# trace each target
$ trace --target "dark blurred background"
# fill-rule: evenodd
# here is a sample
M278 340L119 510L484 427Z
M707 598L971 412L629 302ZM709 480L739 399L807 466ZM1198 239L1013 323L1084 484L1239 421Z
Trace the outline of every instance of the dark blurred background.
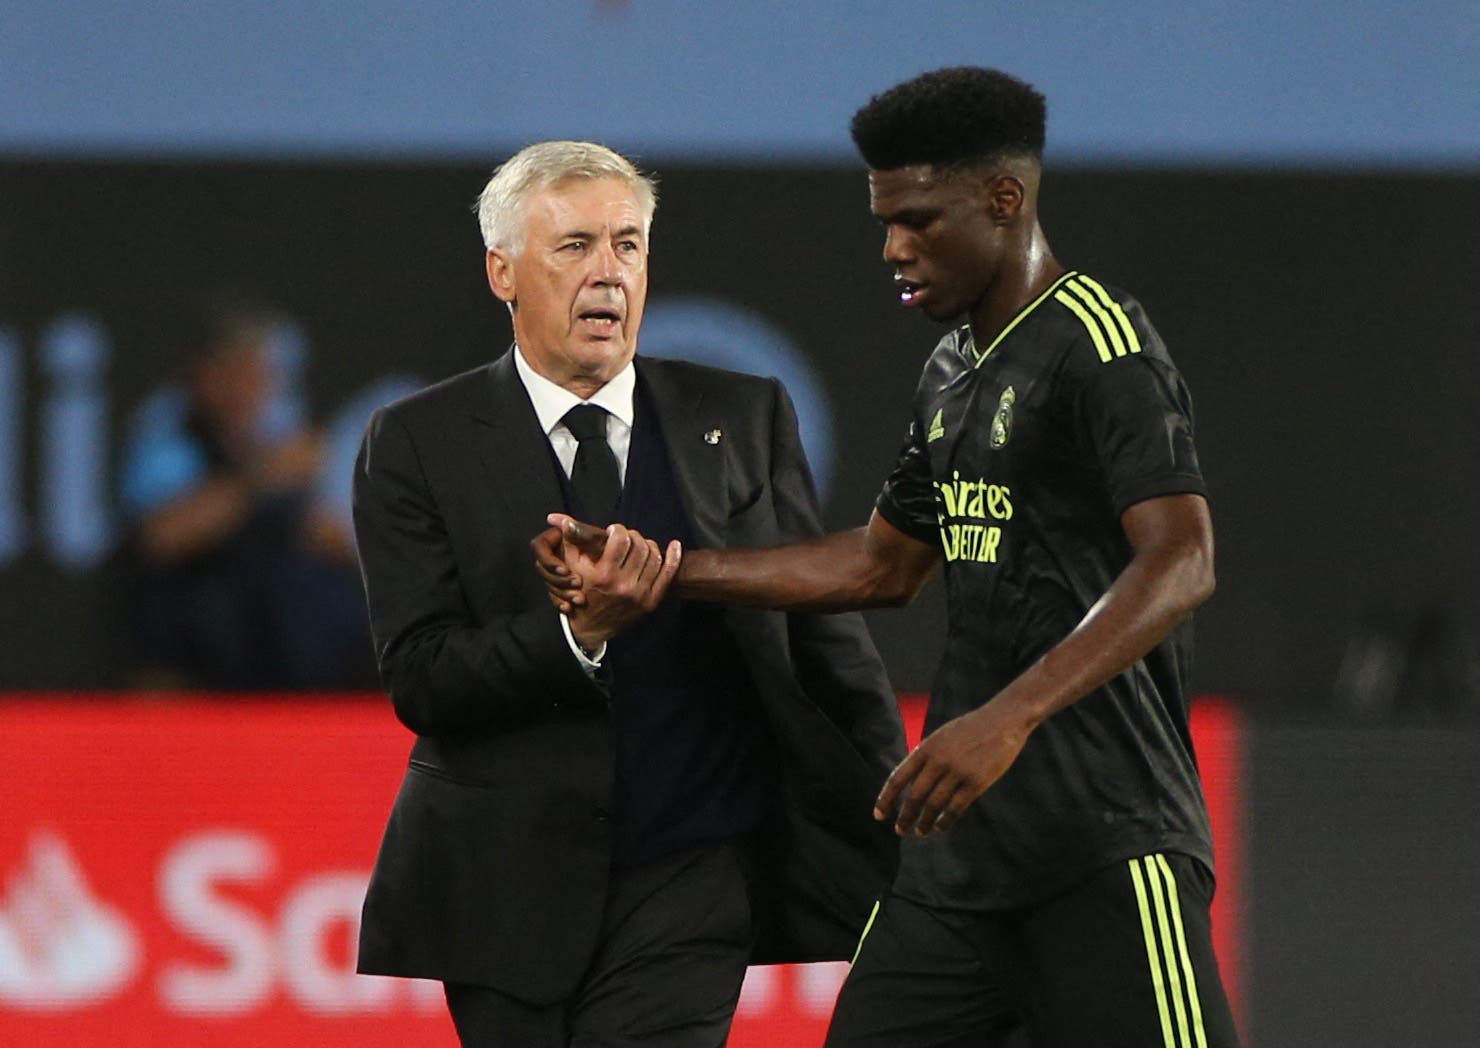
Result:
M1140 298L1190 381L1218 531L1220 591L1199 618L1197 687L1238 695L1260 711L1318 714L1360 701L1364 717L1402 708L1480 714L1473 661L1473 595L1480 572L1480 486L1470 482L1480 438L1480 319L1471 285L1480 268L1480 178L1458 173L1287 171L1051 171L1043 219L1060 258ZM324 490L342 498L353 445L379 385L427 382L485 362L509 344L507 316L485 288L478 234L468 209L488 166L463 163L179 162L83 159L0 163L6 267L0 289L7 332L10 523L0 613L9 650L0 673L11 688L116 686L121 654L110 641L109 559L128 522L116 506L120 459L139 406L173 371L166 321L192 287L245 286L292 318L289 394L332 431ZM914 378L940 330L893 304L861 173L849 166L698 166L661 164L662 197L654 234L651 308L642 351L658 355L693 355L794 379L832 526L862 524L902 437ZM922 609L874 615L874 627L901 690L928 689L941 621L935 598Z
M1197 690L1231 696L1253 720L1251 1022L1262 1044L1438 1044L1480 1017L1460 974L1480 970L1480 922L1449 849L1477 847L1465 821L1480 815L1480 484L1480 308L1480 4L1260 4L1197 10L1163 0L1126 9L1095 4L737 5L708 9L672 2L445 3L412 19L391 2L199 10L144 3L121 13L92 0L59 6L22 2L0 12L0 689L98 689L130 685L126 552L135 524L121 492L130 449L180 370L170 319L195 296L230 287L273 307L274 412L323 435L314 498L344 520L350 457L369 410L403 391L487 361L509 343L507 316L486 290L472 201L495 163L536 138L591 137L633 155L662 181L642 350L782 376L796 399L831 526L862 524L903 435L910 390L939 329L895 307L846 120L869 95L932 66L998 64L1044 89L1051 108L1042 219L1060 260L1140 299L1191 384L1218 535L1219 592L1198 618ZM914 609L870 618L899 690L928 690L944 615L935 589ZM1422 864L1433 879L1398 905L1382 885ZM1343 940L1330 939L1334 919L1309 900L1350 898ZM1419 915L1423 905L1462 909L1462 935Z

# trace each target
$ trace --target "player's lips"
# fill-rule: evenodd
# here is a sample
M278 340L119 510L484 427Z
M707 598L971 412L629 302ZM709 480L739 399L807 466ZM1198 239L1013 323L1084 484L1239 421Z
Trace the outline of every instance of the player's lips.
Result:
M894 284L900 304L909 307L919 305L928 290L928 285L921 282L902 277L896 276L894 280Z

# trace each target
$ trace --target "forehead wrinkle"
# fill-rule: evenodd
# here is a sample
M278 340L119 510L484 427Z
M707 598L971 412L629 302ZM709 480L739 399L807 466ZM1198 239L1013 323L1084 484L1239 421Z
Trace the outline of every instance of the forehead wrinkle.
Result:
M544 226L547 235L553 240L574 239L590 242L604 236L612 237L640 234L644 228L640 208L635 200L623 198L618 194L592 200L585 192L587 187L583 182L549 185L533 198L527 217L529 226ZM621 228L613 229L620 222Z

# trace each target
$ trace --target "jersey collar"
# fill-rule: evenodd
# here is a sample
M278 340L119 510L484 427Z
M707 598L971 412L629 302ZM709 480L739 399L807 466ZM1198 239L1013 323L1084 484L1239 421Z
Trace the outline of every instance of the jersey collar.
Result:
M1067 281L1077 275L1077 271L1070 270L1064 273L1033 301L1021 308L1013 318L996 336L985 350L978 352L975 347L974 337L970 338L968 347L973 359L973 367L979 367L985 360L1007 337L1017 326L1041 304L1052 295Z

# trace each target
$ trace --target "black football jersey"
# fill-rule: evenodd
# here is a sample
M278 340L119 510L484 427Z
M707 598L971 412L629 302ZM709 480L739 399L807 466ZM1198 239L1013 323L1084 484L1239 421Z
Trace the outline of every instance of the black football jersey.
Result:
M1194 446L1190 398L1186 386L1139 304L1085 274L1070 271L1021 311L988 347L978 348L966 327L944 337L926 363L916 394L908 438L876 504L881 515L901 531L941 549L945 563L949 631L927 714L926 732L985 703L1075 628L1132 559L1119 516L1139 500L1180 493L1206 494ZM1186 685L1191 633L1185 625L1124 673L1039 725L1012 767L949 832L907 841L896 891L931 905L960 908L1000 908L1028 904L1063 889L1111 862L1157 851L1182 851L1212 866L1210 834L1189 733Z

